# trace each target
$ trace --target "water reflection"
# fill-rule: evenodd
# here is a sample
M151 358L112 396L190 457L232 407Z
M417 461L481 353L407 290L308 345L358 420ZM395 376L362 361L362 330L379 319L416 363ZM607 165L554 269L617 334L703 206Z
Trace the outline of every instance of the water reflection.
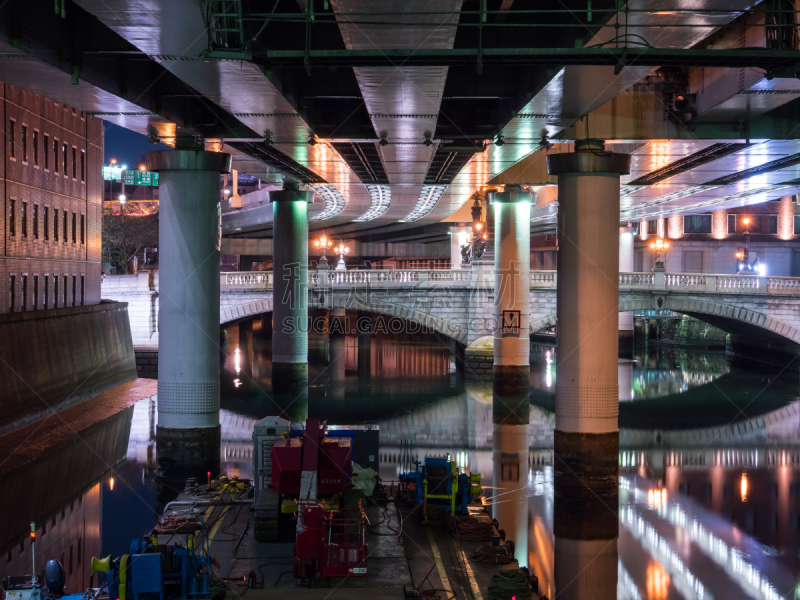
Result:
M273 395L268 331L258 322L228 328L224 363L220 439L212 451L221 473L252 477L252 428L261 417L283 413L299 424L309 415L341 424L374 422L380 431L380 474L386 481L411 468L411 461L450 453L460 465L482 474L491 510L516 545L516 557L539 577L540 593L552 597L664 598L774 598L792 595L800 577L800 410L797 371L778 372L729 362L719 353L649 348L620 366L630 372L631 396L621 405L618 500L614 507L587 508L555 496L557 466L553 453L555 421L551 405L556 376L554 347L537 346L531 370L532 400L527 425L496 422L491 384L468 381L452 369L456 354L445 339L374 334L314 335L310 342L309 389ZM8 503L0 523L0 576L27 572L30 555L24 529L32 519L48 529L39 533L38 557L62 557L67 571L72 547L73 575L68 575L69 592L85 588L85 557L124 553L130 540L152 525L157 509L182 483L161 478L163 447L156 432L156 403L148 400L97 429L93 443L108 463L92 462L91 453L81 455L80 444L54 452L20 471L3 474L9 498L29 498L30 502ZM618 510L610 532L607 516Z

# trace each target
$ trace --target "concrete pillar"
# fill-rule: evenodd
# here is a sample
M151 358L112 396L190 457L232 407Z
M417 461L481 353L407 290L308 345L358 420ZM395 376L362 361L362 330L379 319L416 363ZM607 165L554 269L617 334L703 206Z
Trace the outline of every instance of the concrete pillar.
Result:
M634 237L633 228L628 226L621 226L619 230L619 272L624 273L630 273L634 271ZM629 311L619 312L619 356L625 358L632 358L633 354L633 343L634 339L633 322L633 312Z
M347 326L346 309L342 308L331 308L329 311L329 333L331 336L336 335L343 335L347 333Z
M500 528L506 531L506 539L515 541L515 557L519 562L519 567L528 566L528 474L528 458L529 454L527 429L526 425L495 423L493 445L493 486L492 495L496 497L491 500L493 518L498 520Z
M371 313L365 312L357 312L357 319L358 343L358 363L357 368L359 381L368 380L371 375L371 368L372 346L371 348L373 326Z
M330 387L330 399L341 405L345 398L346 362L346 336L339 334L332 334L329 339L329 365L327 371Z
M273 362L272 366L273 388L284 386L288 388L307 385L308 376L308 307L307 300L308 252L308 203L312 201L313 192L304 192L288 187L281 191L270 193L273 204L273 222L274 238L273 261L273 306L274 316L272 339Z
M450 227L450 261L451 269L462 269L462 261L461 246L467 243L468 236L472 229L468 227Z
M495 267L494 306L495 325L494 335L493 390L502 402L495 402L495 407L502 411L497 423L522 424L529 421L530 355L529 307L530 285L530 218L532 195L511 186L506 186L506 191L491 193L492 207L490 211L494 216L494 253Z
M230 171L231 155L222 153L207 152L198 147L185 147L179 139L176 150L148 152L149 169L160 173L159 248L159 334L158 427L170 429L196 429L219 428L220 384L219 374L220 246L219 212L219 174Z
M618 314L620 174L629 172L630 156L604 152L603 142L585 139L575 144L576 152L547 156L550 174L558 176L559 213L558 218L559 242L557 308L559 336L558 342L554 445L555 507L568 507L577 504L598 505L592 519L587 519L585 532L568 527L564 532L555 531L555 535L574 539L603 539L605 531L617 529L619 432L618 427ZM584 538L585 533L593 531L599 533L593 538Z

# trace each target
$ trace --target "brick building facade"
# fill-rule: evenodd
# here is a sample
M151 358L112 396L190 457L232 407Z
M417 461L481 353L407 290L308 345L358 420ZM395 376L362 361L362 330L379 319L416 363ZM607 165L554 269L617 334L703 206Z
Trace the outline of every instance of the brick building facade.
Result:
M0 232L3 244L0 260L0 313L19 312L96 304L100 303L100 265L101 261L103 122L67 105L50 100L6 83L0 83L3 111L4 143L2 147L2 196L3 218L0 222Z

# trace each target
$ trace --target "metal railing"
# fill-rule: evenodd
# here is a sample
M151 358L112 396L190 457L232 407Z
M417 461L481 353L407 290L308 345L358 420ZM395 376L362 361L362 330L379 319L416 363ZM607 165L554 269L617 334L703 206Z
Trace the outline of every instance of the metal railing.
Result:
M619 273L619 288L626 291L645 290L684 291L726 293L745 293L783 295L800 295L800 278L717 274L651 273ZM473 287L480 276L480 286L485 287L485 281L493 282L492 273L478 274L469 269L397 269L393 270L361 270L339 271L308 270L308 284L310 288L364 287L383 288L436 288L440 287L463 288ZM273 272L231 272L221 273L220 288L224 292L270 291L273 286ZM530 286L532 290L557 289L557 271L530 271Z

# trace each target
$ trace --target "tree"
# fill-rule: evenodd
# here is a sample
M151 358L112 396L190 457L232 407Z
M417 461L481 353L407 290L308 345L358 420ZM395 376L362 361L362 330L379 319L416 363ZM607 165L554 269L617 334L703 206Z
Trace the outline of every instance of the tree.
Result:
M124 213L114 213L110 207L104 210L102 244L103 260L109 262L117 268L117 272L128 273L134 256L143 261L145 248L158 247L158 211L148 212L137 207L127 207Z

